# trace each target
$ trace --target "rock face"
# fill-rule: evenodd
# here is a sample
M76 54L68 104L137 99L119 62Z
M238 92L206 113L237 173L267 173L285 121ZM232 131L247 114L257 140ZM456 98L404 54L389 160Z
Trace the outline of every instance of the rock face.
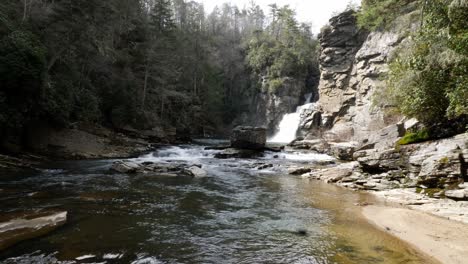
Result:
M331 19L330 25L323 30L320 36L321 50L320 60L321 76L319 87L320 98L318 102L319 110L311 113L309 119L318 120L319 115L321 123L319 127L315 126L303 128L309 130L309 139L320 136L330 142L347 142L352 141L357 142L361 146L367 144L376 144L380 147L390 147L404 132L398 124L404 117L393 114L388 114L380 108L373 106L372 100L375 92L384 85L382 78L388 71L388 63L393 51L405 42L405 34L402 30L396 29L384 32L374 32L368 33L358 29L353 11L347 11ZM406 20L402 18L398 23L405 24L405 28L411 28L413 24L410 19Z
M260 150L264 149L266 144L266 139L267 135L266 132L266 128L256 127L237 127L232 131L231 140L231 147L239 149Z

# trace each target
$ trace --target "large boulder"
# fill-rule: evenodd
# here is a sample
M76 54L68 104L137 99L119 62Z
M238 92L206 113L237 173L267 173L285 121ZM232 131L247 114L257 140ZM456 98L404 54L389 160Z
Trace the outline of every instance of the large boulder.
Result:
M260 127L244 127L240 126L235 128L232 133L231 138L231 147L239 149L260 150L265 148L266 143L267 133L266 128Z

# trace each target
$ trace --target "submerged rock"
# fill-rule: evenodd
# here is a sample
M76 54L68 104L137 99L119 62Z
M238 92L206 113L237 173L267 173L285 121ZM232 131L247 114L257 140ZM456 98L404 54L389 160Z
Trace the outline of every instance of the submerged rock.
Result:
M266 143L266 128L258 127L244 127L240 126L235 128L232 132L231 139L231 147L239 149L260 150L264 150Z
M35 238L49 233L53 231L57 228L65 224L67 220L67 214L66 210L61 212L58 212L46 214L37 214L25 215L20 218L13 219L6 222L0 223L0 250L3 250L20 242L26 240Z

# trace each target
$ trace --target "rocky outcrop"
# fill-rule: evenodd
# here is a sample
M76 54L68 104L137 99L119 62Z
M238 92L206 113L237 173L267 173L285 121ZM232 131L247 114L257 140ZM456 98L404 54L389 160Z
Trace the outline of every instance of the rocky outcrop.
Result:
M468 184L464 183L468 178L468 132L448 139L384 149L369 149L356 151L353 155L353 162L343 164L334 168L322 169L303 176L339 183L337 184L354 189L379 190L385 190L397 188L419 188L420 192L425 193L430 196L439 198L444 197L460 200L468 200ZM351 173L343 168L351 168ZM330 176L334 180L329 180Z
M246 127L240 126L233 129L230 140L232 148L242 149L257 150L261 150L265 148L266 142L266 128L258 127Z

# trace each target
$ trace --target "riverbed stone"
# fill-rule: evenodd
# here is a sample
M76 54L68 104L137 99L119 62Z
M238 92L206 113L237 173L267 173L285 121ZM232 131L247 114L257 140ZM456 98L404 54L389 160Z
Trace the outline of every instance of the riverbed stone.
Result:
M290 167L292 168L288 168L288 173L292 175L300 175L311 172L312 170L312 168L310 167Z
M123 173L135 173L142 168L142 165L131 161L118 161L113 164L111 168L112 171Z
M330 143L330 154L336 158L340 160L347 161L352 161L353 159L353 155L356 150L358 143L356 142L342 142L338 143Z
M203 169L196 166L193 166L186 169L184 170L193 176L193 177L200 178L208 176L207 171L203 170Z
M229 159L236 158L247 159L254 158L261 154L261 152L255 150L245 149L241 149L229 148L215 154L214 157L218 159Z
M460 190L451 190L445 191L445 196L448 198L460 200L468 197L465 192L466 191L462 189Z
M67 211L62 211L60 212L38 213L23 214L22 216L16 217L6 222L0 223L0 250L3 250L22 241L42 236L47 234L53 231L57 228L65 224L67 220Z
M232 132L231 139L231 147L234 148L241 149L258 150L262 150L265 148L267 136L266 128L260 127L256 127L240 126L235 128Z

